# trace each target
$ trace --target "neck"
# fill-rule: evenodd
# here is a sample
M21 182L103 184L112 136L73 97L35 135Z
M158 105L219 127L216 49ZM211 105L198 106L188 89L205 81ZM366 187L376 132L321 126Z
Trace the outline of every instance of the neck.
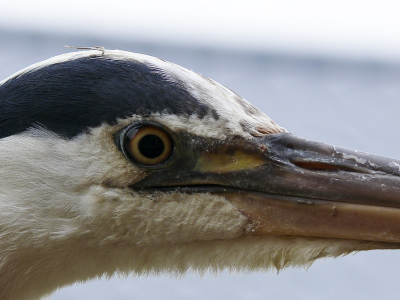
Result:
M51 292L59 287L73 282L77 280L85 280L94 274L91 274L85 277L84 269L78 269L82 267L82 259L81 254L87 250L79 247L79 240L61 243L46 239L46 243L33 245L32 242L26 241L26 245L22 245L8 247L11 241L7 239L6 250L2 252L0 272L0 280L2 283L2 287L0 291L0 299L38 299L42 296ZM5 244L1 239L0 242L3 248ZM77 274L81 274L77 279ZM3 233L2 239L5 237ZM71 252L71 245L73 246Z
M4 300L13 299L38 299L60 287L79 281L83 281L106 274L110 277L117 270L125 274L131 272L142 274L165 272L176 274L181 274L189 269L201 271L208 270L218 271L227 268L240 271L259 270L274 268L279 269L292 266L309 266L315 259L346 254L356 249L373 249L374 245L370 243L365 243L331 240L326 241L299 238L281 237L260 238L252 237L224 241L198 242L194 243L156 247L152 246L142 247L132 246L127 251L127 245L104 245L100 247L92 246L78 238L63 241L46 241L46 247L44 244L33 247L28 245L4 252L0 269L0 279L2 286L0 293L0 299ZM218 264L210 265L208 261L218 261Z
M74 222L79 216L79 208L77 204L80 198L79 192L75 189L77 178L72 175L63 175L69 160L67 155L57 156L57 148L65 149L64 145L58 144L66 142L48 135L43 138L25 135L0 139L0 280L1 284L0 293L0 299L35 299L61 285L72 281L72 274L74 266L79 266L80 252L84 252L85 247L79 243L79 231ZM75 168L77 177L79 169Z

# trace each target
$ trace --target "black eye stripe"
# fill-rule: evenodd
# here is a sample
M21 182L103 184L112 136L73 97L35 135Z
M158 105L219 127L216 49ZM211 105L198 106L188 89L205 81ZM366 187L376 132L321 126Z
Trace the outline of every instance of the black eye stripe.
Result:
M162 72L156 70L151 66L142 62L115 58L94 57L90 56L60 62L33 69L9 80L0 86L0 138L23 132L37 124L67 138L72 138L87 130L105 124L116 124L118 119L123 119L135 115L145 116L154 113L161 112L176 115L196 115L201 118L210 114L218 120L218 115L215 109L192 96L181 84L174 85L163 77ZM10 117L19 115L23 113L23 118Z

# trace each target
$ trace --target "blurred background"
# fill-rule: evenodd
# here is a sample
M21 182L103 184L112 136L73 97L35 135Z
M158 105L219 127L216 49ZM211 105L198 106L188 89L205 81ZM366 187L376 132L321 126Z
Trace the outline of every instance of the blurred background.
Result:
M392 1L319 0L291 1L287 0L273 1L213 1L209 0L195 1L125 1L121 0L53 1L49 0L23 1L0 0L0 80L31 64L72 50L62 46L103 46L109 49L119 49L148 54L174 62L211 78L230 88L260 108L278 123L297 135L391 157L400 158L400 17L400 2ZM400 276L400 251L370 251L341 258L316 261L310 269L288 269L278 273L269 271L245 274L227 273L198 275L190 272L181 278L158 276L100 279L64 288L51 295L47 300L86 299L211 299L399 299L398 281Z

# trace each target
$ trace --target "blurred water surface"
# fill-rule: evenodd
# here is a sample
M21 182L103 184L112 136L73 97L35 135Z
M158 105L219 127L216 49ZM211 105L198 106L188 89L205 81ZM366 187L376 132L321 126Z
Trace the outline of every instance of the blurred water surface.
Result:
M174 62L211 78L230 88L260 108L278 123L297 135L391 157L400 158L400 81L400 65L375 61L357 61L301 56L287 56L276 53L237 52L207 48L193 48L186 46L145 43L134 39L121 40L66 36L50 36L37 33L0 30L0 80L31 64L72 50L63 48L64 45L83 46L103 46L109 49L118 49L148 54ZM308 271L295 269L285 270L277 276L269 272L246 274L233 274L223 273L216 276L209 274L202 277L190 273L182 278L172 278L167 276L104 280L92 282L63 289L50 296L50 300L74 299L269 299L393 299L399 296L398 283L400 276L400 251L373 251L349 256L344 258L318 261Z

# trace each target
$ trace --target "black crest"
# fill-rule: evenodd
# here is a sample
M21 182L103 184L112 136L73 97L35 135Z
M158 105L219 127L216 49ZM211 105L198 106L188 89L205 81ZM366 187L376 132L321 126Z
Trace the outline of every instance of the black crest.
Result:
M67 138L71 138L83 132L89 128L98 126L103 123L114 124L118 118L125 118L135 114L145 116L151 113L164 112L169 114L184 115L197 114L200 118L209 113L216 115L215 111L195 98L186 90L182 84L167 80L163 71L154 66L137 61L114 59L104 56L92 57L88 56L49 65L23 73L5 82L0 88L0 138L23 132L33 126L38 125L43 127Z

